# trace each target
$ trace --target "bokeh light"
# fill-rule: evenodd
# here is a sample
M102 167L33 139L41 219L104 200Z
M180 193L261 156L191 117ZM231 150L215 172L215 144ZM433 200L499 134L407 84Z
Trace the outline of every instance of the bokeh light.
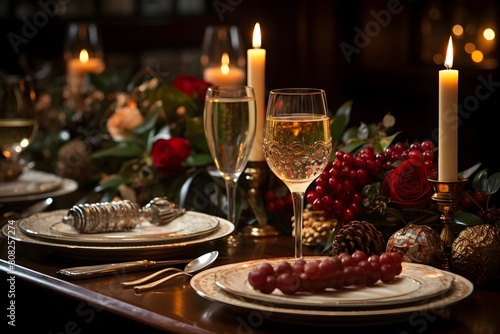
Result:
M478 50L474 50L476 51L472 52L471 57L474 62L479 63L483 60L484 56L482 52Z
M495 33L493 29L489 28L488 28L483 31L483 35L486 40L493 40L495 37Z
M464 30L462 26L458 24L457 24L455 25L454 25L452 29L454 35L455 34L457 36L461 36L463 34Z
M441 54L435 54L433 57L433 61L435 64L440 65L444 64L445 57Z
M474 43L470 42L468 43L466 43L464 47L465 51L470 54L476 50L476 47Z

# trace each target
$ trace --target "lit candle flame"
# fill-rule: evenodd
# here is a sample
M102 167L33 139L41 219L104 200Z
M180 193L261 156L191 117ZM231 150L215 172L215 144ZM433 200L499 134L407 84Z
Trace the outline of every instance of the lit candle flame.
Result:
M223 75L227 75L229 72L229 65L230 61L229 56L227 53L223 53L222 57L221 58L221 72Z
M447 52L444 65L447 69L451 69L453 64L453 50L452 39L450 35L448 46L447 48Z
M89 55L86 49L82 49L80 53L79 58L82 63L87 63L89 59Z
M261 33L260 24L258 23L256 23L254 28L253 35L252 44L253 48L260 48L261 46Z

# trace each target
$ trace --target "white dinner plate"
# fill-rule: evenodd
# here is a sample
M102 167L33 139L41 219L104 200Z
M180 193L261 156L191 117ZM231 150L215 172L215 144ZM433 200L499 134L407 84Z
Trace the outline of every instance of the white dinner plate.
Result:
M157 243L133 245L110 245L106 246L98 245L74 245L65 243L53 242L32 237L24 233L20 228L17 220L11 224L5 224L2 229L2 233L10 239L16 241L16 247L23 247L33 249L45 250L60 256L89 261L126 261L150 259L164 259L173 258L184 255L191 252L196 248L206 243L226 237L234 231L234 225L227 220L218 217L214 217L218 220L218 227L212 232L204 236L192 239L183 240L173 243Z
M64 179L56 175L34 170L31 170L24 172L16 179L11 181L0 183L0 198L32 195L52 191L58 188L62 185L63 180Z
M271 294L265 294L254 289L247 280L248 273L259 265L264 260L253 260L230 265L218 269L216 276L216 284L226 291L245 298L281 305L290 305L300 307L319 307L323 308L348 307L364 307L394 305L412 302L432 297L447 291L451 286L454 278L445 272L430 266L415 266L410 263L403 263L403 272L390 283L377 282L374 286L366 287L358 287L352 286L339 289L328 289L321 293L312 293L300 292L290 295L283 294L279 289L275 289ZM279 258L265 260L274 267L279 261L287 261L292 264L296 258ZM303 257L307 261L324 259L324 257Z
M412 316L431 311L433 315L442 312L443 308L458 302L471 294L473 290L473 284L464 277L451 273L446 273L454 278L451 288L439 295L414 303L383 307L374 307L361 306L353 308L328 308L285 306L278 303L267 302L243 298L238 295L232 294L221 288L216 283L216 273L224 268L225 266L213 267L195 275L190 281L191 287L202 297L212 301L216 301L243 311L250 312L272 320L286 323L316 326L331 325L342 326L363 325L378 325L411 320ZM426 272L428 268L418 264L408 264L416 271L422 268L422 273Z
M174 243L179 241L203 236L212 232L218 227L219 221L216 217L192 211L188 211L168 224L161 226L156 226L146 222L141 223L135 228L129 231L125 231L89 234L79 232L70 226L62 222L62 218L67 214L68 210L56 210L58 211L39 213L20 220L18 224L19 228L26 234L32 237L52 242L72 244L75 245L98 245L102 246L115 245L132 245L157 243Z
M78 189L78 183L72 179L62 178L59 186L49 191L39 192L29 194L8 196L0 196L0 203L9 203L13 204L31 201L42 200L51 197L57 197L71 193Z

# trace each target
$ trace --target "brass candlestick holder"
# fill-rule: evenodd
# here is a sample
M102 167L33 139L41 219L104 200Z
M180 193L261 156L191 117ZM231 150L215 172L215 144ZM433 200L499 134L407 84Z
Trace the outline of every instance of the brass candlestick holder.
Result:
M248 192L247 190L249 204L256 218L257 224L246 226L242 229L242 235L247 236L261 237L270 236L275 236L279 234L275 228L267 223L268 218L265 209L262 190L265 186L267 182L268 168L266 161L249 161L243 174L245 181L248 186Z
M443 226L440 236L444 247L445 257L443 267L446 271L450 269L450 264L451 248L454 238L451 226L455 224L454 213L459 209L460 203L463 197L462 193L464 185L469 180L466 178L460 178L456 181L439 181L435 176L428 179L435 191L431 198L437 203L438 210L441 212L440 220Z

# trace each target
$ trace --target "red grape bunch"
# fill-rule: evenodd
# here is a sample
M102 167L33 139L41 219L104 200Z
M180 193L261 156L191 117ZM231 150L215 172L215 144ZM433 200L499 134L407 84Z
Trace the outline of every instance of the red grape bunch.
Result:
M436 166L434 162L434 144L430 141L424 141L421 143L415 142L410 145L400 142L391 145L383 152L375 153L373 147L367 146L356 154L340 150L336 152L334 161L328 164L322 173L315 181L315 188L309 190L306 194L306 201L311 204L315 210L322 210L328 218L335 218L342 222L351 221L361 209L363 200L362 191L365 186L383 178L385 173L395 168L400 160L415 159L426 165L429 170L435 170Z
M345 253L335 256L330 256L320 260L311 260L299 259L292 263L285 261L278 262L274 267L269 262L263 262L249 272L248 281L254 289L266 294L272 293L276 288L285 294L294 294L298 292L313 293L320 293L328 289L338 289L349 286L372 286L380 280L384 283L390 283L402 270L402 260L399 253L387 252L380 255L372 255L368 258L363 251L358 250L351 254Z

